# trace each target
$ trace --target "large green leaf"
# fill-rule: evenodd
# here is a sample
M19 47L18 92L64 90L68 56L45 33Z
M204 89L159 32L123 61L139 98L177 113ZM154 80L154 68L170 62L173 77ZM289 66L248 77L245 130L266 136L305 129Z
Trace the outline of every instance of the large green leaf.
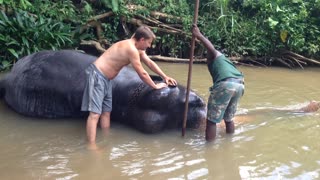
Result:
M3 23L5 26L6 22L8 22L9 21L7 15L3 12L5 11L0 11L1 12L0 15L0 19Z
M118 12L119 10L119 6L120 0L101 0L101 1L105 7L112 9L113 12Z
M15 50L10 48L8 50L12 55L18 59L19 57L19 56Z

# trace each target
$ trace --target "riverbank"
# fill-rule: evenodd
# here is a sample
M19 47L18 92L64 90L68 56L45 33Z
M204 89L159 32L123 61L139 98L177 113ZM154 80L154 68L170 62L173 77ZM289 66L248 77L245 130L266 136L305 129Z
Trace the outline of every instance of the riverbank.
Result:
M299 68L303 69L306 67L320 67L320 60L318 60L306 57L303 56L290 51L282 50L277 55L271 56L258 57L254 56L237 56L227 57L237 65L241 65L253 67L255 66L260 67L268 67L273 66L291 68L289 69ZM103 53L106 49L101 46L99 42L93 41L82 41L81 46L78 48L85 52L93 55L98 56ZM149 55L150 59L156 61L174 63L189 63L190 58L185 58L173 57L158 55ZM206 57L197 57L196 55L192 62L195 64L206 64Z
M307 58L297 54L290 52L291 56L291 59L287 57L255 57L249 56L235 57L229 57L229 59L238 65L253 66L261 66L265 67L274 66L279 66L286 67L291 69L295 68L299 68L304 69L304 67L320 67L320 60L318 60ZM190 59L179 58L162 56L158 55L151 55L149 56L152 60L157 61L175 63L189 63ZM193 63L198 64L205 64L206 62L206 58L197 58L197 57L193 59Z

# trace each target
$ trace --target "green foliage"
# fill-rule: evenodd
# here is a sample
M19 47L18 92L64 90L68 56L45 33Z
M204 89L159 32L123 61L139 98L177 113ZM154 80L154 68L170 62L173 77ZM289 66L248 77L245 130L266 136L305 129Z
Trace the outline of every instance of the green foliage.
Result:
M305 1L301 0L268 0L260 1L252 0L238 1L218 0L216 1L202 1L200 8L200 19L199 26L207 28L202 28L205 33L215 44L218 48L230 55L253 55L262 56L275 54L279 50L284 48L308 56L319 56L319 23L320 1L316 0Z
M119 8L121 0L101 0L102 4L106 7L112 9L113 12L117 13L119 10Z
M0 68L4 69L11 65L19 58L37 51L51 49L55 50L63 47L67 47L71 46L72 42L70 35L70 27L60 22L53 21L52 19L31 15L24 11L18 11L14 12L16 13L12 16L8 16L1 10L0 17L0 43L3 47L7 47L0 50Z
M0 5L4 5L9 7L12 8L17 8L24 9L24 10L28 9L32 7L32 3L31 5L30 1L26 0L0 0Z
M33 4L33 8L31 12L34 14L48 18L54 19L58 21L69 20L69 21L78 22L81 18L79 19L77 10L76 9L72 1L70 0L57 1L39 0L34 0Z
M122 7L130 16L139 15L143 15L146 17L150 17L151 11L155 11L164 13L180 18L168 18L166 23L171 24L178 24L182 22L182 29L186 31L186 32L190 32L190 28L192 23L192 18L193 10L187 0L164 0L160 1L146 0L127 0L122 3ZM182 57L180 56L186 57L185 55L186 47L189 47L191 39L185 39L185 35L177 34L169 34L160 30L155 28L154 30L157 35L156 42L153 43L157 45L158 50L165 56ZM146 8L135 9L135 11L130 11L126 10L126 5L131 4L140 6Z
M85 1L84 4L85 4L83 10L83 14L87 16L88 16L93 13L93 9L91 5Z
M119 24L120 20L116 21L114 21L113 24L109 23L103 23L104 35L105 38L112 42L116 42L120 40L118 35L117 34L118 28L117 28Z
M190 27L193 22L195 1L187 0L164 0L160 1L148 0L101 0L97 1L85 0L80 1L66 0L62 1L54 0L0 0L1 15L0 20L0 42L3 48L0 52L0 69L9 66L19 57L44 49L57 49L80 43L80 40L90 40L96 38L95 28L83 28L87 21L97 15L110 11L114 12L114 16L99 20L103 28L103 36L111 43L130 37L136 28L134 24L124 22L132 18L143 17L151 19L152 10L170 15L177 18L165 18L165 24L180 29L187 33L170 34L165 31L161 24L154 24L153 30L158 37L153 44L154 51L163 55L184 58L189 57L189 52L191 37ZM272 56L282 49L290 50L309 57L320 58L320 0L265 0L261 1L253 0L200 0L198 25L201 30L214 44L216 48L231 56L253 55L258 56Z
M312 0L307 2L300 0L295 0L289 1L281 0L273 1L269 0L264 4L263 9L261 7L259 13L261 17L267 17L269 24L264 28L269 32L271 39L270 39L275 45L273 51L284 47L295 52L303 54L309 56L313 54L317 51L319 51L319 41L317 41L317 37L319 37L319 26L315 26L317 25L309 21L312 20L316 17L312 17L310 9L316 1ZM281 32L285 32L284 31L288 34L286 39L282 40L281 37Z

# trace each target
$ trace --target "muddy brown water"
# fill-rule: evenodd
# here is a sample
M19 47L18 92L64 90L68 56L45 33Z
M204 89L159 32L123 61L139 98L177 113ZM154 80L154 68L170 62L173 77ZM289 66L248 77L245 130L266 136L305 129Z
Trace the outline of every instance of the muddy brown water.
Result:
M84 179L104 179L160 179L228 179L320 179L320 145L319 141L320 131L320 112L308 114L290 114L268 111L253 114L250 119L237 124L235 134L231 135L226 135L223 127L219 127L216 141L209 143L205 143L203 129L195 130L187 130L185 136L181 138L181 130L174 130L152 135L147 135L122 125L113 123L107 137L98 129L97 141L100 151L90 151L86 149L85 120L73 119L49 120L24 117L14 112L0 100L0 173L1 179ZM297 107L312 99L320 101L320 68L309 68L305 70L291 70L280 68L260 68L238 67L245 75L246 87L245 94L241 100L238 112L243 114L262 108ZM204 64L194 64L192 74L191 87L207 101L209 93L208 88L211 84L211 78ZM185 85L187 81L188 64L173 64L156 62L165 72Z

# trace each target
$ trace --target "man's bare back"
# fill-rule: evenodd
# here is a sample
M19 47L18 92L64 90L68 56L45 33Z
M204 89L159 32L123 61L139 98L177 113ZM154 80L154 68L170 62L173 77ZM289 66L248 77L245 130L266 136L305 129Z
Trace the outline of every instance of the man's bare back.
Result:
M132 39L126 39L128 40L123 40L118 42L114 44L103 53L94 63L98 70L100 70L108 79L112 79L118 74L122 67L127 66L130 62L130 57L129 57L132 53L136 53L139 54L139 53L138 49L137 49L134 44L136 42Z
M138 39L133 36L132 38L125 40L120 41L114 44L109 48L93 63L99 71L100 71L109 79L113 79L118 74L122 67L127 66L125 65L131 64L140 77L144 82L150 86L155 89L159 89L167 86L168 85L176 86L177 82L173 79L165 75L162 71L146 54L145 50L151 46L153 38L143 38ZM148 66L151 70L159 75L164 79L165 83L161 83L155 84L150 77L146 70L142 66L141 62Z

